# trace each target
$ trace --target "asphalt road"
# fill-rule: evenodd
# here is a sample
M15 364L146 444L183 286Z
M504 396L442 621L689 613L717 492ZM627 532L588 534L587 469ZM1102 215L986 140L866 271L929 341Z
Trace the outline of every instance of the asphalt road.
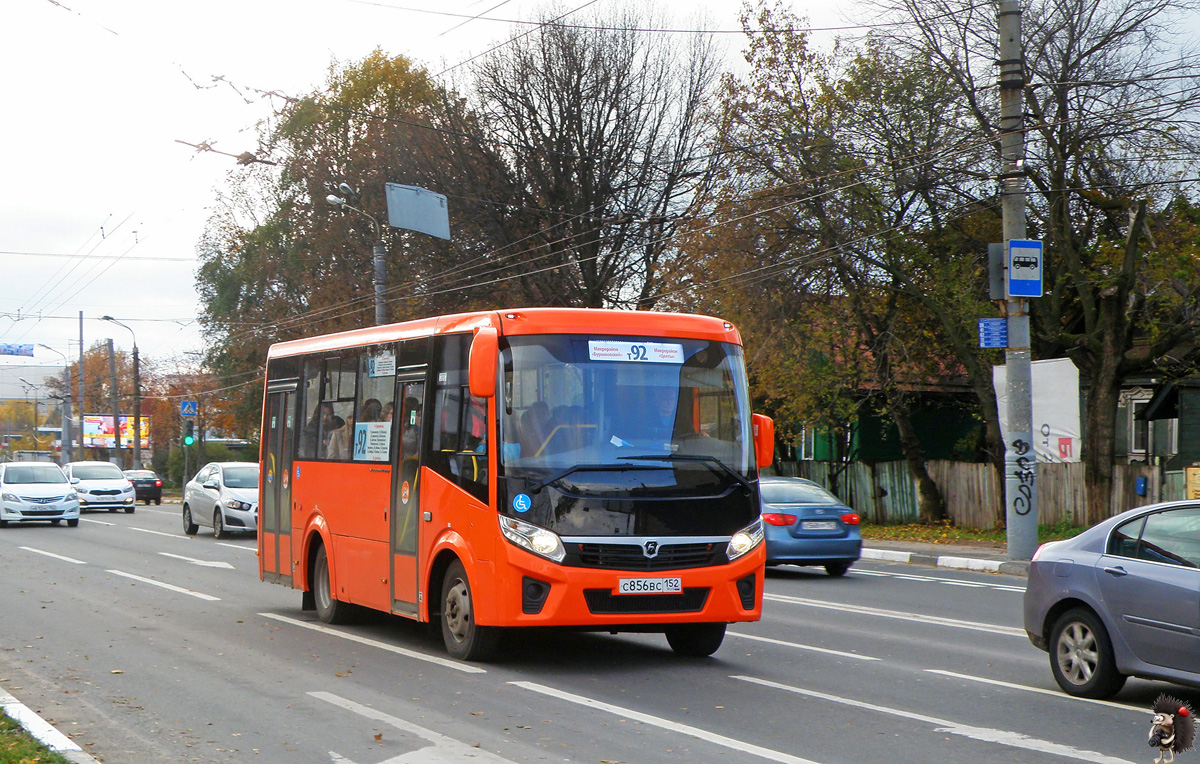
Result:
M24 526L0 528L0 685L100 760L108 763L233 762L350 764L552 762L655 764L662 762L769 762L835 764L894 762L1150 762L1155 752L1146 745L1150 703L1161 690L1173 691L1200 707L1200 692L1132 679L1114 704L1069 698L1056 690L1045 655L1028 644L1019 619L1024 578L864 561L838 580L817 569L771 569L762 622L733 626L714 659L680 659L660 636L525 632L508 641L501 661L480 666L451 661L426 627L382 614L351 626L325 627L300 609L300 593L258 581L253 538L217 541L206 531L191 539L181 533L178 505L162 504L128 514L86 513L79 527Z

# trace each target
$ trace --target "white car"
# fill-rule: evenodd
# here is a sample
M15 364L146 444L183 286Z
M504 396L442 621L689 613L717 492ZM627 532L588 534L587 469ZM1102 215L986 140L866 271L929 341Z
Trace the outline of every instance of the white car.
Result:
M47 521L57 526L64 518L69 526L76 527L79 523L80 506L76 491L69 482L63 471L57 464L41 462L23 462L19 463L0 463L0 491L2 498L0 505L0 527L5 527L11 522Z
M204 466L184 488L182 515L183 529L186 535L195 535L201 525L212 528L215 538L224 538L233 533L257 533L258 509L259 464L255 462L213 462Z
M136 494L135 488L117 465L108 462L96 461L78 461L66 464L63 469L68 479L76 489L81 510L107 510L113 513L122 509L127 513L135 512Z

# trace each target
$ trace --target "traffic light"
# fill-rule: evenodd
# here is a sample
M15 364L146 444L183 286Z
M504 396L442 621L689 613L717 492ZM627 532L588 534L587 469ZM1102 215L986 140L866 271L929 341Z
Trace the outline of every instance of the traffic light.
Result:
M184 433L182 441L184 446L189 446L194 444L195 440L194 432L195 428L195 423L192 419L185 420L184 429Z

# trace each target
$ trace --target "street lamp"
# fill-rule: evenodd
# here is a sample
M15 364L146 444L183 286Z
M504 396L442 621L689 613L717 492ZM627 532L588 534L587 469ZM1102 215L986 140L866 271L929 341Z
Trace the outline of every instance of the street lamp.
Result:
M62 437L64 462L72 462L72 441L73 437L72 426L71 383L69 362L65 354L44 344L38 346L59 355L64 359L64 389L62 415Z
M104 315L99 319L121 326L130 332L133 339L134 421L134 446L133 469L142 469L140 442L141 444L140 409L140 383L139 352L134 331L128 326L108 315ZM114 420L114 430L119 439L119 421Z
M344 196L339 196L332 194L326 196L326 202L343 210L349 210L360 214L367 218L371 221L375 236L375 242L373 246L373 258L374 270L373 281L374 291L375 325L382 325L387 323L385 300L384 296L385 274L385 258L386 252L378 219L364 210L350 204L349 200L357 197L358 193L346 183L341 183L339 189Z

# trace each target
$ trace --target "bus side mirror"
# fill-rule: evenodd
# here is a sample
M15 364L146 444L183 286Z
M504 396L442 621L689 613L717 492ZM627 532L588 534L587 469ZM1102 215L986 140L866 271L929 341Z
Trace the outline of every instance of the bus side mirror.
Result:
M772 418L759 414L752 414L752 423L755 446L757 465L760 469L771 465L773 461L774 449L774 423Z
M482 327L476 331L469 353L469 390L474 397L490 398L495 395L498 354L498 331L492 327Z

